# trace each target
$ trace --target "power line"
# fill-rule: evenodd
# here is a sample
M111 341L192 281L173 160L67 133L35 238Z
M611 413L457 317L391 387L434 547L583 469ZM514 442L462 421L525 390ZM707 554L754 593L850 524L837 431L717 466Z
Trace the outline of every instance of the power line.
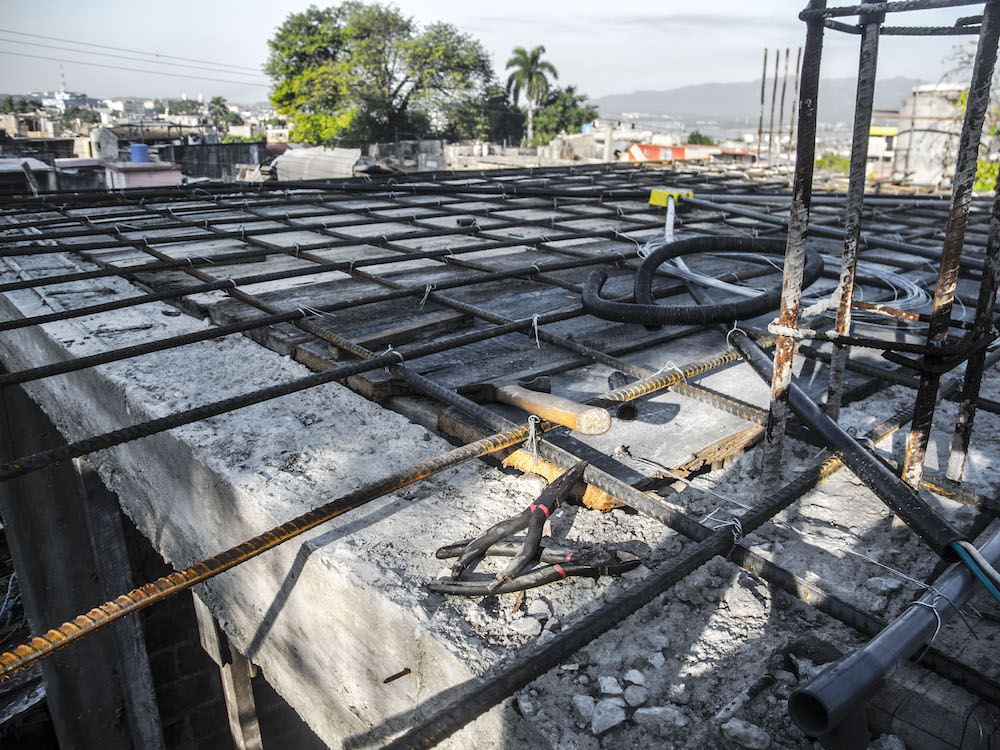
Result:
M173 73L143 69L138 69L112 65L61 58L30 54L21 52L6 50L0 50L0 54L4 54L67 63L85 65L137 73L158 75L179 78L203 80L221 83L227 83L266 88L267 84L243 80L220 79L202 76Z
M120 55L112 53L83 50L77 50L59 46L30 41L24 41L0 38L0 41L24 45L29 45L33 47L41 47L63 51L63 52L96 55L150 63L155 62L152 60L125 55ZM217 68L197 65L193 65L181 63L164 63L163 64L173 67L188 68L202 70L217 71ZM221 71L223 72L244 76L250 76L250 73L240 73L236 71ZM263 80L266 80L264 76L258 73L256 77Z
M82 46L86 46L145 55L160 59L169 59L208 64L217 67L224 67L252 71L256 73L261 72L254 68L212 61L176 56L112 46L80 41L6 29L0 29L0 31L10 34L33 37L53 41L65 42Z

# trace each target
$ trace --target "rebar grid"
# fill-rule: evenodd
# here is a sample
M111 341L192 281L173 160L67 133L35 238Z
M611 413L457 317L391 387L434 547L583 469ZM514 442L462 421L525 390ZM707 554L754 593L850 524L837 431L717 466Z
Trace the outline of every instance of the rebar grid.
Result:
M303 332L364 359L241 399L232 399L76 443L65 449L22 459L0 468L0 480L27 472L70 455L80 455L305 388L389 366L411 384L499 430L507 426L489 411L468 403L419 374L417 358L436 351L451 351L486 338L517 333L532 347L536 330L541 341L580 356L573 367L597 361L648 379L604 398L621 401L680 383L677 376L647 377L650 371L603 351L549 333L544 326L584 314L578 305L519 321L442 293L502 279L514 279L530 288L580 290L573 280L552 274L603 265L616 274L636 257L643 239L662 230L662 221L643 204L650 187L663 184L690 186L713 200L690 200L679 217L686 231L764 233L780 230L790 197L770 185L757 188L739 179L604 168L478 175L439 175L429 181L373 185L309 186L286 192L260 190L253 203L232 189L168 194L157 202L132 194L101 195L95 207L80 199L77 210L49 196L32 202L35 208L1 214L18 223L10 225L47 252L19 253L23 245L12 245L6 255L73 255L100 264L105 276L120 277L149 290L133 304L182 299L211 289L267 316L213 327L196 335L208 338L259 328L263 321L292 323ZM392 299L411 300L416 314L427 301L471 315L490 327L399 350L404 366L393 352L377 356L326 325L326 313ZM312 309L284 309L242 289L255 283L331 273L388 289ZM911 218L903 205L928 203L932 216L946 210L933 202L905 198L878 202L864 217L870 227L859 251L862 260L870 247L899 251L911 243L933 253L933 237L918 236L906 242L891 239L897 228L921 232L932 217ZM462 276L430 288L361 269L417 259L441 270L457 269ZM37 641L3 660L11 671L77 637L74 627L93 628L77 622L46 634L47 645ZM267 273L225 279L205 271L212 267L270 258L300 266ZM536 262L496 271L490 262L466 261L468 255L484 250L519 249ZM652 502L644 509L695 539L706 540L705 533L672 509ZM221 241L251 249L178 259L163 250ZM155 584L147 599L132 591L128 599L142 607L202 579L184 577ZM31 320L2 323L11 329L122 308L93 306ZM638 502L635 492L599 469L587 477L624 501ZM543 455L563 466L578 459L574 453L543 441ZM213 575L279 543L263 534L264 544L248 555L226 556ZM405 226L407 231L359 236L350 233L382 222ZM164 290L165 273L179 270L200 283ZM452 232L430 220L481 219L483 225ZM322 239L294 246L266 241L263 236L289 243L288 232L305 232ZM470 243L440 250L423 250L422 243L446 237ZM734 361L735 354L724 352L710 362L684 371L693 374ZM832 610L857 624L867 617L819 597ZM817 220L832 232L840 232L835 204L826 202L834 212ZM165 240L128 237L160 231L192 231ZM75 273L39 283L32 279L14 282L42 286L80 280ZM552 219L530 219L506 214L527 210L551 211ZM659 289L661 296L683 293L683 285L672 281ZM356 252L359 258L331 261L323 252ZM513 445L523 439L525 428L504 435L503 445ZM770 572L791 588L802 585L786 572ZM600 242L592 255L575 247L579 241ZM722 409L726 406L690 384L696 395ZM953 664L947 668L973 682L969 669ZM591 220L607 227L581 230L573 224ZM93 363L72 362L56 365L69 372ZM22 382L40 374L23 371L7 382ZM738 204L752 200L759 210L749 213ZM116 352L120 359L149 352ZM103 625L96 609L87 617ZM908 261L901 256L896 267L906 270ZM727 201L728 182L738 187ZM346 221L317 221L330 215ZM145 222L131 231L121 225ZM186 343L165 340L163 348ZM377 206L347 205L359 201ZM243 230L220 229L235 224ZM754 275L749 266L742 279Z

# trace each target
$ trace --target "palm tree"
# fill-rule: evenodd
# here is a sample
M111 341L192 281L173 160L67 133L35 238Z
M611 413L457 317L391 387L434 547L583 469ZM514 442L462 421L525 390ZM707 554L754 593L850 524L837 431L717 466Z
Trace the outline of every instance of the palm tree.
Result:
M516 47L506 65L506 70L513 70L507 81L507 92L512 96L512 101L516 103L523 90L527 103L527 140L530 145L534 135L533 122L534 108L548 92L549 84L548 73L554 79L558 79L558 72L551 63L540 59L545 52L545 46L539 45L528 51L522 47Z
M208 114L210 119L217 130L220 129L221 125L226 122L230 113L226 100L220 96L216 96L211 99L208 105Z

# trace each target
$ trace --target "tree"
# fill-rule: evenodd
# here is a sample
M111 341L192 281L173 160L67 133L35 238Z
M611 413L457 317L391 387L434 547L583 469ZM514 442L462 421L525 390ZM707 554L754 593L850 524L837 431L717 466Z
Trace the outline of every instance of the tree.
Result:
M710 137L701 133L697 130L691 132L687 139L686 143L697 145L716 145L716 142Z
M391 140L401 133L428 132L435 121L441 122L459 103L481 93L493 75L488 55L480 43L449 24L435 23L422 29L395 7L352 0L324 10L312 6L304 12L290 15L269 42L270 55L264 71L275 81L271 99L279 113L294 121L292 137L316 142L354 145Z
M495 142L510 141L517 143L523 138L525 116L509 99L503 87L495 83L487 85L482 97L471 97L457 103L448 116L449 127L445 134L452 140L479 140Z
M168 100L166 109L172 114L200 114L202 107L199 101L183 99Z
M598 115L598 110L595 106L587 104L587 96L576 92L576 86L568 86L563 89L556 88L549 92L535 118L537 131L533 139L529 138L530 145L541 145L548 142L561 132L579 132L583 125L594 120Z
M13 113L24 113L33 112L41 109L41 101L22 97L16 99L9 95L0 102L0 113L8 114Z
M68 107L64 114L64 120L69 121L75 120L81 123L88 124L93 124L101 122L100 114L91 110L78 107Z
M551 63L540 59L545 52L545 47L539 44L529 52L522 47L516 47L506 65L508 71L513 70L508 79L507 90L515 104L523 91L527 105L527 139L530 144L534 139L534 107L547 93L550 85L546 74L551 75L553 79L558 79L558 72Z
M238 115L230 110L224 97L216 96L211 99L208 105L208 115L213 124L216 129L220 129L222 125L242 125L244 120Z

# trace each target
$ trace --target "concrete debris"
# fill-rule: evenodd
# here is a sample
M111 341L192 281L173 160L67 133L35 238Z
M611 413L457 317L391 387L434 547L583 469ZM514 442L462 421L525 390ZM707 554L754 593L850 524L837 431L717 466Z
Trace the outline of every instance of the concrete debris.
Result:
M596 703L591 720L591 727L593 734L598 736L603 734L612 728L625 722L626 718L626 713L624 709L618 702L613 699L605 699Z
M866 582L866 587L874 593L882 596L899 591L902 587L902 582L894 578L877 576L869 578Z
M629 685L624 692L624 698L627 704L632 707L638 707L643 705L648 699L649 694L646 688L636 685Z
M671 734L676 730L686 727L689 723L689 719L679 710L671 706L658 706L654 707L646 707L637 709L633 715L632 720L649 731L662 737Z
M541 621L547 620L553 615L550 607L544 600L536 599L530 602L527 607L527 614Z
M872 742L869 746L869 750L907 750L905 743L898 735L883 735Z
M573 697L572 701L575 715L580 719L584 721L589 721L593 715L595 707L595 700L591 695L578 694Z
M542 625L536 618L529 616L523 616L518 619L511 622L510 627L513 631L519 634L532 637L540 635L542 631Z
M528 695L523 694L519 694L516 699L518 709L523 716L530 717L534 715L536 710L534 704Z
M768 733L759 727L743 720L734 718L725 723L722 727L723 735L730 741L748 750L766 750L771 746L772 738Z
M604 695L621 695L623 690L618 680L611 676L601 676L599 679L599 686L600 692Z
M631 669L625 672L624 677L625 681L634 685L645 685L645 676L638 669Z

